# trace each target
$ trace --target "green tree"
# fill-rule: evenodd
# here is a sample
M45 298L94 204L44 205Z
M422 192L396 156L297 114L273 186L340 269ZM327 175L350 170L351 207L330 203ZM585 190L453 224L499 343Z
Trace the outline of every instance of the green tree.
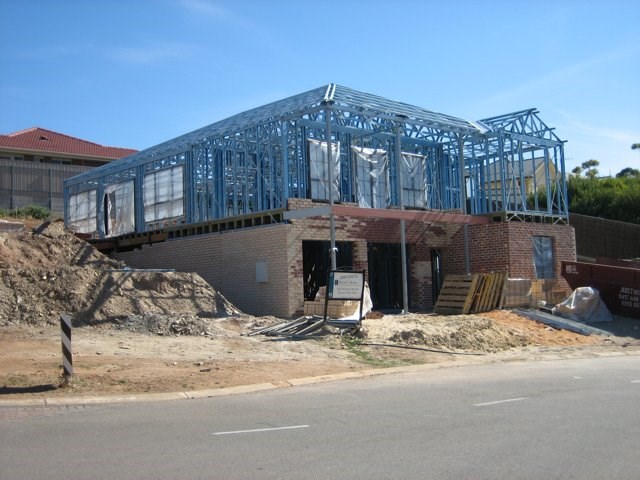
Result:
M571 176L568 180L567 185L570 212L580 214L640 224L640 175L638 176L616 176L616 178L603 178Z
M639 177L640 175L640 170L629 167L622 169L619 173L615 174L617 178L624 177Z
M598 171L596 167L598 167L600 163L599 161L594 159L591 159L587 161L582 163L582 168L585 172L585 175L590 178L595 178L597 177L599 172Z

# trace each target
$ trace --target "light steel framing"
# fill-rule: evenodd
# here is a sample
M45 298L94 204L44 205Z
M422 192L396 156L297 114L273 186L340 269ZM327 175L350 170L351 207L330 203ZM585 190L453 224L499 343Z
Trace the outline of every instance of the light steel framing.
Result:
M86 214L96 220L94 235L101 239L113 232L106 219L117 219L119 210L113 210L107 195L120 184L133 182L134 202L130 231L140 233L175 225L186 225L285 208L289 198L311 198L309 144L312 139L326 143L329 130L331 144L339 144L338 202L358 202L356 163L352 146L389 152L387 165L389 208L399 208L397 176L402 165L397 152L412 154L422 162L420 183L425 209L488 215L505 214L507 219L540 219L544 221L565 222L568 214L563 143L539 118L537 110L531 109L472 122L332 84L313 90L239 114L64 181L65 221L69 225L70 197L95 190L95 211ZM181 166L181 209L168 209L167 218L145 219L145 208L153 201L160 202L168 194L161 189L154 193L149 191L153 182L145 180L150 174ZM416 187L414 183L410 197L415 199ZM399 137L400 149L395 148Z

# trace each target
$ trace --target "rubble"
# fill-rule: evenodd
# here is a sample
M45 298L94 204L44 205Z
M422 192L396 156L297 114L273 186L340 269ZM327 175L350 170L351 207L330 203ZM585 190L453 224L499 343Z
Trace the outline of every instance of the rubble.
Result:
M214 319L238 315L242 313L198 275L193 273L128 270L125 264L107 257L87 243L65 230L61 222L43 224L32 231L0 233L0 326L21 325L38 326L58 323L60 314L64 312L72 316L74 325L113 326L117 328L162 335L204 335L212 333L210 324Z

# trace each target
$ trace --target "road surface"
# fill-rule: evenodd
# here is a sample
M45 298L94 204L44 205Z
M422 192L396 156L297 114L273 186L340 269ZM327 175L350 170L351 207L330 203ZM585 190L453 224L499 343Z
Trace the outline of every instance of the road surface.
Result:
M0 422L0 480L141 479L503 479L622 479L637 480L640 476L640 356L615 357L455 367L290 388L229 397L149 403L71 407L4 408Z

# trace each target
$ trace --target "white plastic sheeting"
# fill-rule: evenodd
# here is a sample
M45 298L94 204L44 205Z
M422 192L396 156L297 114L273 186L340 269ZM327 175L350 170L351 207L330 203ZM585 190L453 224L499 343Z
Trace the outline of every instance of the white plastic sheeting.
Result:
M135 231L134 190L134 182L132 180L127 182L106 186L105 191L107 210L105 217L105 237L117 236Z
M328 178L328 163L327 142L323 142L309 138L309 153L310 175L311 198L315 200L329 200L329 196L327 184ZM340 201L340 195L339 180L340 178L340 142L331 144L331 180L333 196L333 201Z
M375 149L359 147L352 147L354 155L356 167L356 180L357 198L359 206L365 208L388 208L390 201L388 165L388 155L386 151L382 149Z
M534 271L536 279L554 279L554 264L553 241L552 237L538 236L533 236L533 251Z
M553 314L579 322L590 323L609 321L613 321L613 317L605 304L601 299L598 290L592 287L579 287L573 291L571 295L563 302L552 309Z
M145 222L152 222L164 219L179 217L184 214L184 205L183 166L178 166L161 170L145 175L143 184L144 212Z
M68 227L72 228L81 233L92 233L96 231L97 224L96 223L96 203L97 191L95 189L71 195L70 194L68 208Z
M426 187L425 164L425 156L417 154L402 152L403 198L403 204L406 206L420 208L426 208Z

